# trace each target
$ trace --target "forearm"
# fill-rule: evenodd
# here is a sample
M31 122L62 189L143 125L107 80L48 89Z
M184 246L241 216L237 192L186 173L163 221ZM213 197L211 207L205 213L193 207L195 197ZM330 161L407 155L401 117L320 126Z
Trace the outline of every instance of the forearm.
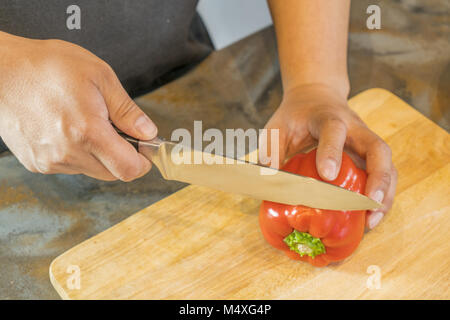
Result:
M284 93L296 87L311 84L322 84L332 88L342 96L347 98L350 88L347 70L347 43L350 0L331 1L327 0L268 0L276 32Z

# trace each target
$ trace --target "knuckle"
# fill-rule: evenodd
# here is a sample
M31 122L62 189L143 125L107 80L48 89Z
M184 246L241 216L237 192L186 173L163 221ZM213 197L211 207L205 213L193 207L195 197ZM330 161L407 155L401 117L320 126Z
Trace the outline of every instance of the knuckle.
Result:
M324 111L326 112L320 112L317 116L317 120L320 127L346 127L345 123L336 113L328 111Z
M50 163L46 161L37 161L36 165L35 166L39 173L44 174L52 174L53 172L53 165Z
M390 185L391 181L391 176L390 172L380 172L378 178L381 184L387 188Z
M32 173L40 173L38 169L33 165L29 164L31 163L25 162L27 163L23 163L23 165L26 169L27 170Z
M120 119L128 117L131 114L137 111L138 111L135 104L131 98L126 97L122 99L122 100L118 105L115 116Z
M95 135L93 131L93 126L90 126L88 122L84 122L82 123L74 126L70 126L70 133L69 133L71 141L77 144L84 145L92 143L92 139L96 136Z
M331 117L327 119L325 123L327 127L328 127L334 130L347 130L346 125L342 119L335 117Z
M116 77L115 72L109 64L103 60L96 57L90 64L91 68L88 70L88 74L100 88L106 88L110 86L115 81Z
M378 152L382 152L385 155L389 157L393 156L390 148L382 139L378 138L374 143L374 147Z
M28 168L26 167L28 171L30 171L32 173L41 173L38 169L33 166L34 167L28 167Z
M72 164L72 158L71 154L66 151L57 151L59 152L55 152L51 160L51 166L65 166L70 164L71 162Z
M322 146L321 150L323 155L325 155L328 157L337 158L338 156L342 151L335 145L330 143L326 143Z
M108 63L103 60L99 60L98 64L98 68L100 71L99 73L106 83L110 83L111 81L115 80L115 73L111 66Z

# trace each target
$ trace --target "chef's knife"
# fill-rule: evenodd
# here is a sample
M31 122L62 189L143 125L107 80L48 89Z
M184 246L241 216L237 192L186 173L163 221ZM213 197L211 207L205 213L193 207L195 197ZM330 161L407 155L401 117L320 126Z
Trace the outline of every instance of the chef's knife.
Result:
M180 181L191 184L205 186L228 192L241 194L263 200L293 205L302 205L314 208L334 210L363 210L381 208L380 204L365 196L316 179L261 166L256 164L215 155L215 163L209 165L203 161L194 164L194 159L203 159L204 152L180 146L173 150L178 145L158 138L147 141L139 141L117 130L121 136L131 143L137 150L151 161L159 170L164 179ZM190 163L183 163L172 157L172 152L181 150L178 155L190 159ZM262 167L266 174L261 174Z

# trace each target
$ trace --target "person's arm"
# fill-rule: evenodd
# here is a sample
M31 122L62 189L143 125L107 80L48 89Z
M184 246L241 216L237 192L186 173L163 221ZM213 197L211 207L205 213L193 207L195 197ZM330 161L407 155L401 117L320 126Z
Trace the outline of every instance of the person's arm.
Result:
M60 40L36 40L18 37L0 31L0 135L11 151L29 171L47 174L63 173L68 174L82 174L99 179L131 181L147 173L151 167L151 163L116 133L109 120L124 132L136 138L144 140L155 138L158 129L148 117L131 99L121 85L119 80L109 65L88 51L76 45Z
M344 145L365 160L368 179L365 193L375 200L383 203L383 209L368 214L367 226L373 229L392 205L396 187L397 173L392 163L390 148L374 133L359 118L347 105L347 99L350 89L347 68L347 44L350 0L333 1L325 0L268 0L276 31L283 86L283 102L266 125L268 129L280 129L279 163L294 154L318 141L317 166L320 176L326 180L334 180L339 172ZM265 141L261 141L262 148L266 150Z
M332 89L343 98L347 97L350 89L347 71L347 42L350 0L333 1L325 0L316 0L312 1L304 0L269 0L270 8L275 26L278 45L279 58L282 72L283 90L287 92L300 86L314 84L327 86Z

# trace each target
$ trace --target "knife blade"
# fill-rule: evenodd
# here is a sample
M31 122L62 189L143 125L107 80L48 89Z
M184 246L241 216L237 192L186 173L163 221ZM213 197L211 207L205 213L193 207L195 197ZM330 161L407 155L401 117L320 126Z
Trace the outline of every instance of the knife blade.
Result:
M121 136L131 143L137 150L151 161L159 170L164 179L180 181L191 184L209 187L222 191L241 194L258 199L293 205L302 205L318 209L339 210L364 210L380 208L381 204L363 195L316 179L261 166L261 165L241 160L233 159L218 155L214 155L216 163L208 164L203 161L195 163L194 159L204 159L204 152L192 149L185 146L181 149L179 156L191 160L187 162L174 161L172 155L177 144L157 138L147 141L139 141L117 130ZM265 171L266 175L261 174L261 168Z

